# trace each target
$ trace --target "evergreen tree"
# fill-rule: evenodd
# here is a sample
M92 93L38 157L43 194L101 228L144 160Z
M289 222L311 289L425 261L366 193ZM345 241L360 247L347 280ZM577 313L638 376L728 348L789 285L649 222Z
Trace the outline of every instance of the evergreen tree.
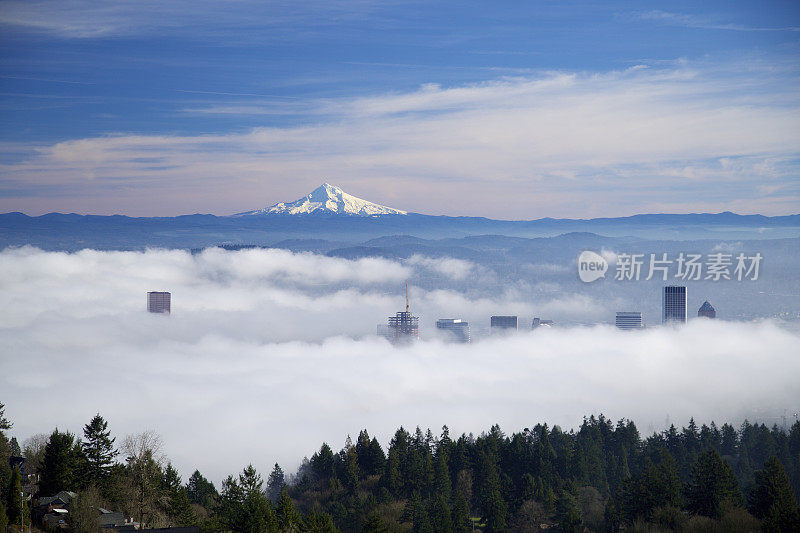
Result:
M733 456L737 454L738 440L738 436L735 429L732 425L725 423L721 429L721 441L719 453L723 456Z
M343 478L344 486L353 494L358 490L360 485L359 483L360 475L358 459L355 449L351 444L344 452L344 465Z
M229 475L223 481L221 487L221 492L218 504L215 508L215 512L222 524L233 531L239 525L242 519L243 512L244 494L239 486L237 481L233 476Z
M564 490L560 494L556 503L556 517L560 531L567 533L571 533L579 531L582 524L581 510L577 501L573 494L568 491Z
M252 464L246 466L239 475L238 480L238 484L245 498L253 494L260 494L262 491L263 481L260 474L255 469Z
M5 435L4 432L12 428L13 424L9 420L5 418L4 409L5 411L5 405L0 401L0 434Z
M23 519L24 515L24 507L22 495L21 473L19 467L15 466L12 470L10 481L6 491L6 510L8 522L13 525L19 525Z
M491 457L483 457L482 462L485 472L485 478L481 494L481 507L483 511L483 518L486 525L486 531L491 532L498 532L505 531L507 527L507 518L508 506L501 493L499 476L497 472L497 468L494 461Z
M272 502L277 502L285 485L285 478L284 473L278 463L275 463L274 467L268 478L267 485L267 496Z
M287 488L283 488L280 493L277 504L276 513L277 522L280 530L284 532L299 531L302 524L301 518L299 514L295 509L293 502L286 489Z
M278 531L277 521L270 501L261 490L263 482L261 477L252 465L248 465L238 477L229 476L222 482L222 490L219 503L216 508L216 515L221 523L228 529L236 532L259 533Z
M367 475L378 475L382 473L385 466L386 456L380 444L374 436L369 443L369 447L365 450L366 456L364 462L366 466L364 472ZM359 454L359 461L361 461L361 455Z
M481 505L484 510L484 520L486 524L486 531L491 532L501 532L506 530L507 526L507 505L498 489L490 489L482 499Z
M464 497L459 493L455 498L455 502L452 511L452 517L451 521L454 533L465 533L471 531L471 523L468 503Z
M311 460L312 471L321 479L329 479L335 475L334 464L334 455L332 450L327 443L323 443L318 453L315 453Z
M198 470L194 471L187 484L187 493L190 503L198 504L208 509L212 508L218 495L217 491L212 482L208 481Z
M439 454L436 460L434 478L434 494L443 496L445 501L449 501L451 496L451 485L449 469L446 457L444 454Z
M330 514L322 512L318 512L311 510L304 519L304 531L311 533L339 533Z
M713 518L718 518L724 502L728 502L735 505L741 503L741 494L738 487L738 482L727 461L723 460L717 451L712 449L705 452L700 455L692 468L691 479L687 489L687 497L689 509L695 513Z
M389 533L390 530L388 526L383 520L379 514L372 512L366 519L362 525L361 530L362 533Z
M9 420L5 418L4 410L5 408L4 404L0 401L0 493L6 488L10 480L11 474L11 469L9 463L9 459L12 454L10 443L5 433L7 430L11 429L13 425ZM0 496L0 503L4 499Z
M198 523L197 517L191 507L187 491L184 487L179 487L171 493L169 505L169 514L177 526L185 527L194 526Z
M111 438L107 423L98 412L83 429L84 440L81 444L82 450L86 460L86 476L89 483L102 487L107 479L111 468L118 453L114 448L115 438Z
M45 495L53 495L63 490L74 490L78 488L82 455L81 449L74 436L68 432L61 432L57 429L51 434L45 449L40 474L39 493Z
M8 518L6 513L5 506L1 500L0 502L0 531L5 532L8 524Z
M169 461L162 474L162 488L170 495L175 494L182 486L182 481L176 469L172 465Z
M436 494L433 499L432 509L430 514L431 524L434 530L438 533L452 533L453 531L451 513L447 500L443 494Z
M10 446L10 451L12 456L16 457L20 457L22 456L22 452L16 437L12 437L9 444Z
M748 510L756 517L763 520L764 531L785 532L800 531L800 513L786 473L781 463L777 457L772 457L766 462L764 469L755 473L755 484L748 497Z
M248 533L270 533L279 531L277 521L271 503L262 492L251 492L245 499L241 507L241 520L232 530Z
M654 464L648 458L645 470L640 477L626 479L622 484L619 495L619 507L622 515L630 524L638 519L649 520L654 509L661 506L680 506L682 502L681 493L681 485L675 462L670 453L662 447L658 452L658 463Z

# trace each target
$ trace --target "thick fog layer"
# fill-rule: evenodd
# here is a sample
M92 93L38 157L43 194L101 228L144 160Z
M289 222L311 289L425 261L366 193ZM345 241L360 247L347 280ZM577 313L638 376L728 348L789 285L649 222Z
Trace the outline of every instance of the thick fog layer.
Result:
M576 291L529 302L515 285L493 297L470 297L456 291L416 289L413 280L432 275L479 280L494 274L463 260L416 258L402 262L379 259L350 260L272 250L208 251L195 255L181 251L50 253L30 248L0 252L0 397L18 440L59 427L76 433L99 411L117 437L151 428L164 437L167 454L186 478L195 467L215 481L251 462L264 472L276 461L291 470L325 440L336 448L364 427L386 444L397 426L439 428L446 423L454 434L485 430L494 422L511 432L543 421L569 428L579 424L583 415L603 413L613 419L631 417L645 434L671 423L685 424L692 415L700 422L749 419L781 424L784 414L792 421L800 403L800 334L772 323L695 320L678 329L657 327L626 333L606 325L545 329L499 338L479 334L472 345L446 344L434 338L434 319L451 315L488 323L489 314L547 315L539 311L581 314L588 323L608 315L608 306ZM403 307L402 287L405 279L412 280L412 310L421 317L422 342L400 349L374 336L375 326ZM146 313L147 290L171 290L173 314L165 316Z

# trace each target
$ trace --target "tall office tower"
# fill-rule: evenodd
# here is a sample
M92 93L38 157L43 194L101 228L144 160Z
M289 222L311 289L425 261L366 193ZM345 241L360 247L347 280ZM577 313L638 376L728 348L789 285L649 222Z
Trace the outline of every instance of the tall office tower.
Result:
M617 328L624 330L641 329L643 328L642 316L641 312L617 312L615 324Z
M531 325L531 329L534 330L540 327L552 327L554 323L553 320L544 320L538 317L534 317Z
M410 311L408 296L408 285L406 281L406 311L397 312L396 316L388 318L388 333L387 338L395 344L404 344L413 342L419 338L418 317L413 316Z
M706 300L699 309L697 315L699 317L716 318L716 312L714 307Z
M438 332L444 336L448 340L453 342L468 343L471 341L470 334L469 323L460 319L438 319L436 325Z
M169 314L171 311L171 294L168 292L147 292L148 300L148 311L152 313L165 313Z
M686 286L664 286L662 296L662 304L663 314L662 319L663 323L674 322L680 322L685 323L687 315Z
M490 324L492 333L499 333L517 329L517 316L491 316Z

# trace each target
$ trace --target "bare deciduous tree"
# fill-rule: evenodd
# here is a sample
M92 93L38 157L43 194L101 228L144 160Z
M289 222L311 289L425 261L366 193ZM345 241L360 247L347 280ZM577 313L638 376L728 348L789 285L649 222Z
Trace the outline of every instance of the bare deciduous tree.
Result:
M125 457L128 470L133 487L135 506L135 511L138 516L140 527L156 524L160 519L163 506L161 484L162 467L166 461L161 437L153 431L149 430L138 434L129 435L124 439L121 449Z

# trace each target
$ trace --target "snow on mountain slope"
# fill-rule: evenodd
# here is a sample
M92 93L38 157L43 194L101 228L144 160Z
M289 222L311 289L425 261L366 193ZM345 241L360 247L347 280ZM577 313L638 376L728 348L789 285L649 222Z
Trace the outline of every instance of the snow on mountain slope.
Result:
M407 212L367 201L348 194L338 187L325 183L305 197L289 203L281 202L266 208L248 212L238 213L233 216L242 216L276 214L333 214L359 216L368 216L392 214L406 215Z

